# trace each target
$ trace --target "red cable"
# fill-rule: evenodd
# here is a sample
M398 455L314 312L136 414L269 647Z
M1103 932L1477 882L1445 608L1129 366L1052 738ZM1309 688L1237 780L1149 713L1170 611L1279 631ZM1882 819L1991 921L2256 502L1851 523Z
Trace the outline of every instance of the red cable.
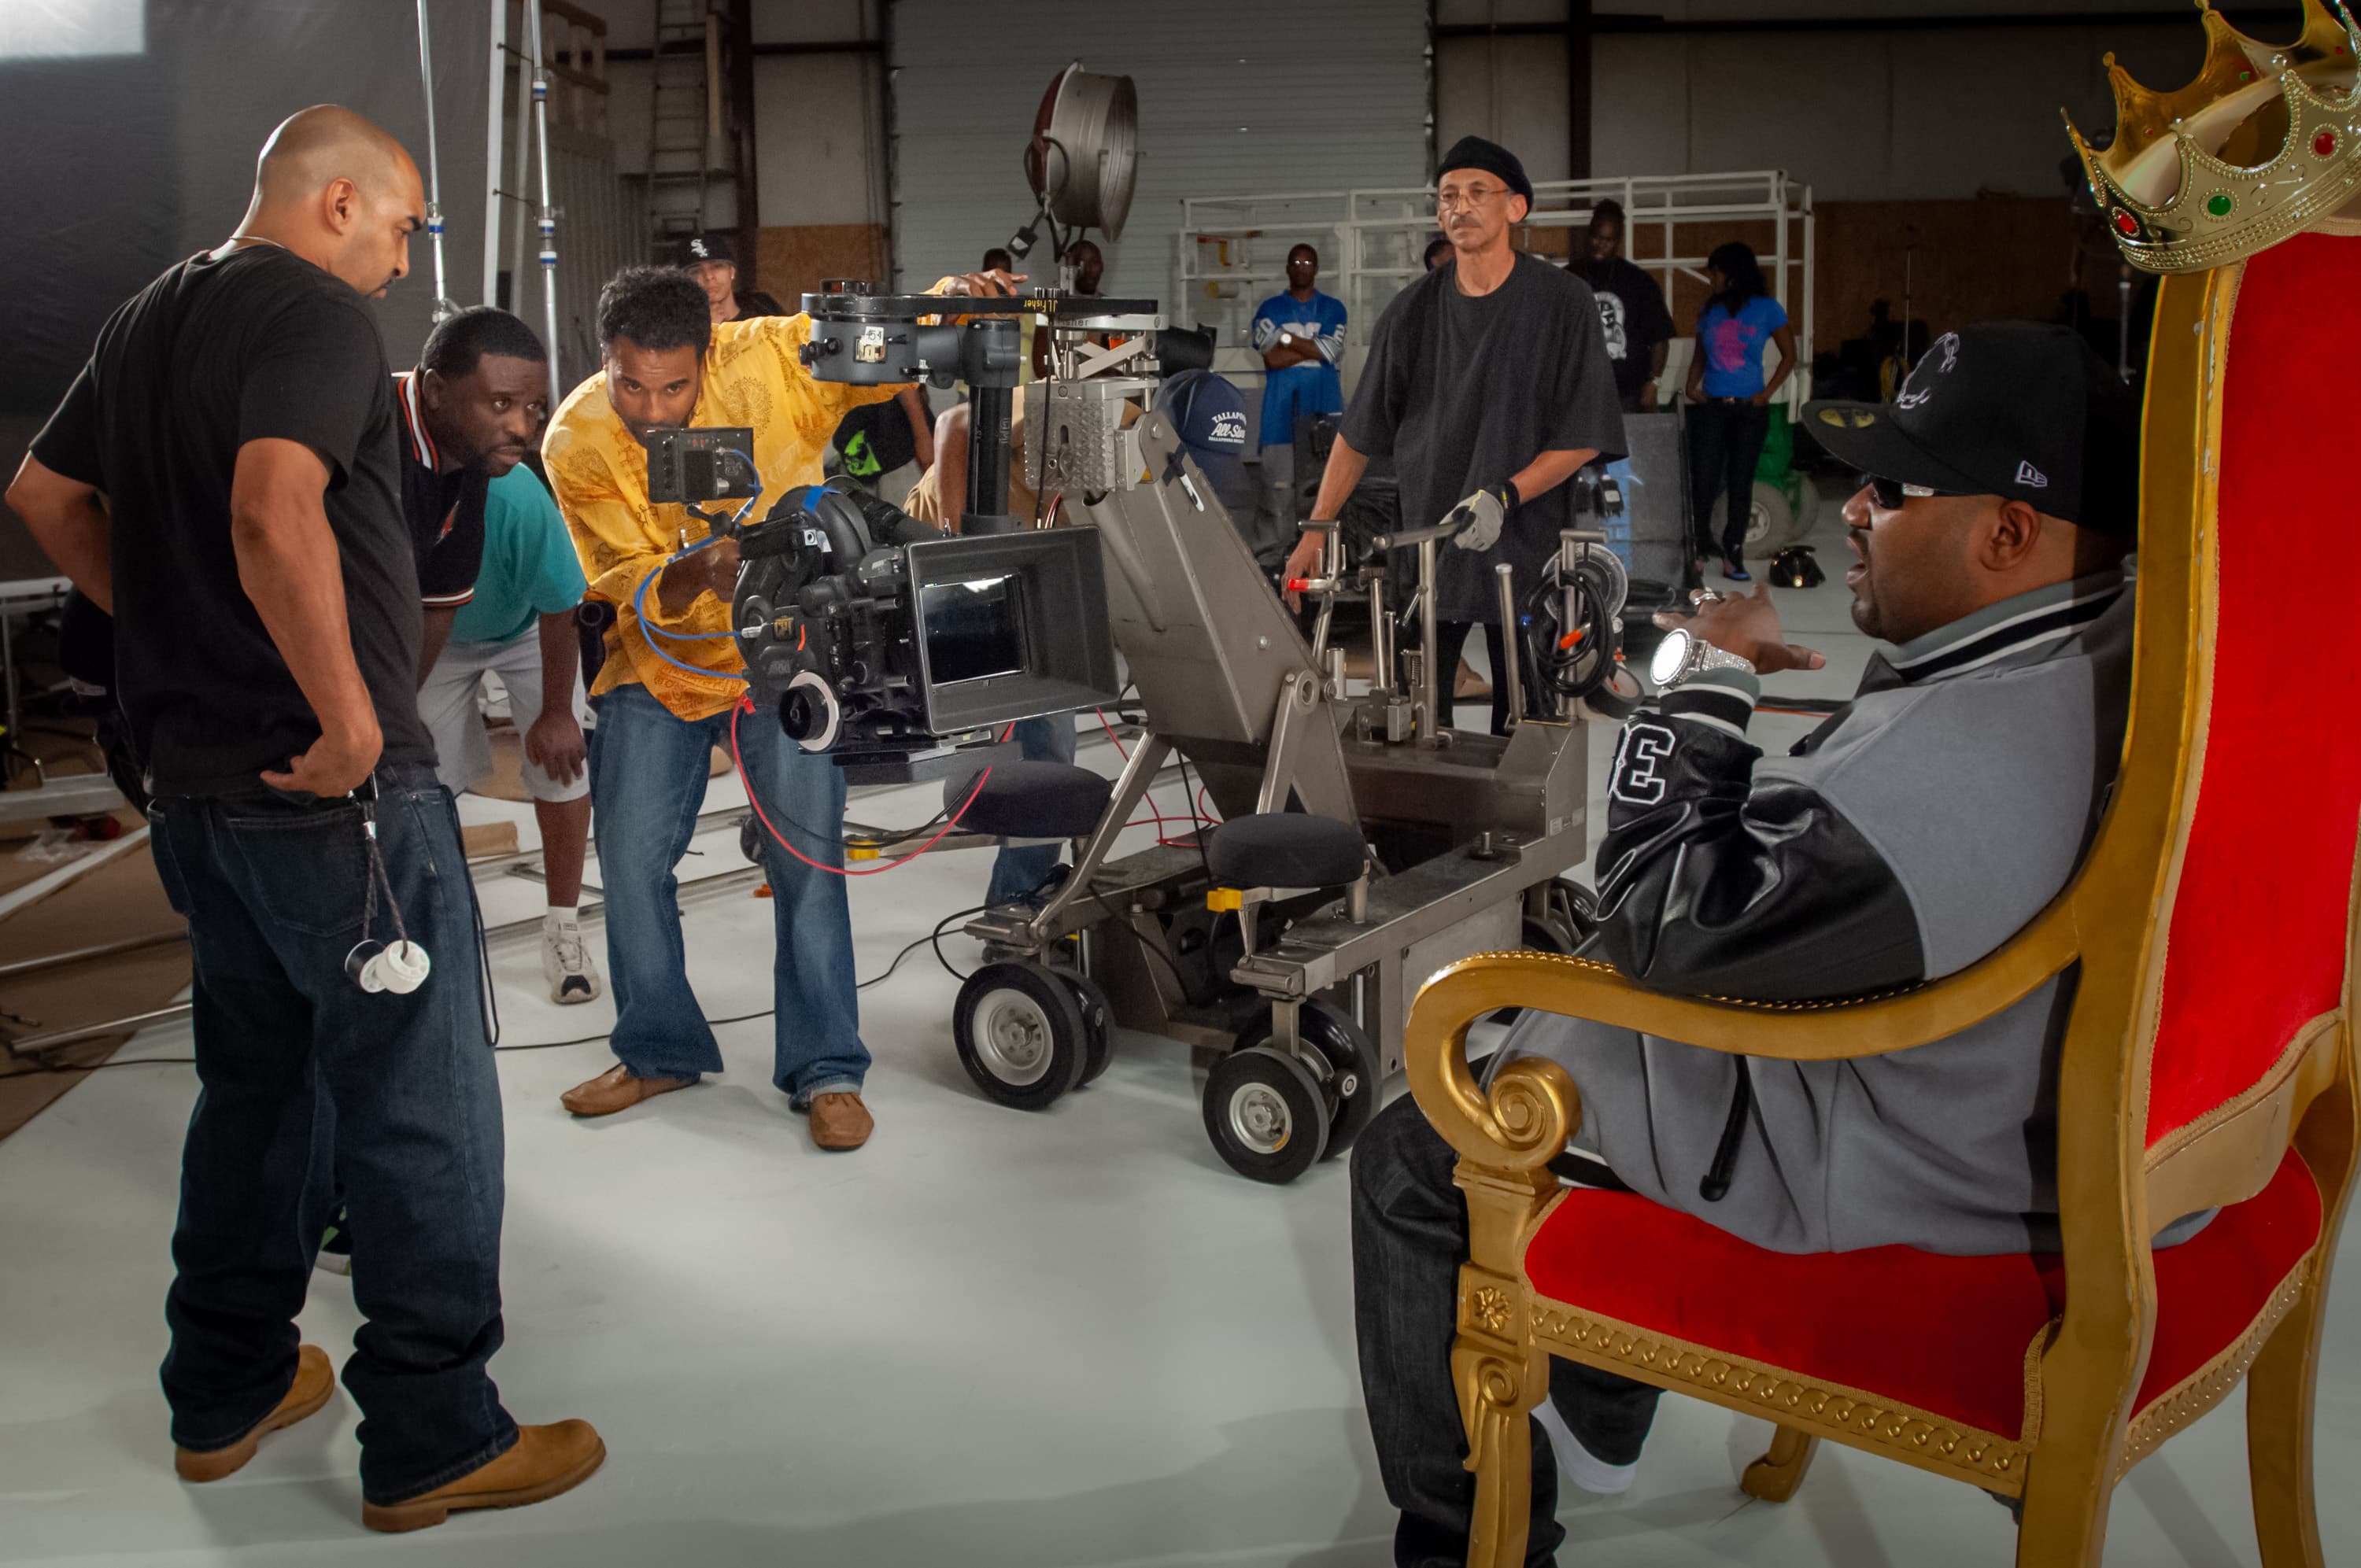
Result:
M1167 817L1161 813L1150 791L1145 793L1143 802L1156 825L1160 847L1191 848L1195 846L1164 836L1164 829L1170 824L1183 820L1177 817ZM1101 723L1104 730L1125 762L1129 762L1130 755L1102 708L1094 707L1093 711ZM1137 819L1126 824L1126 830L1146 826L1146 820ZM1192 831L1202 823L1202 818L1191 824Z
M1164 830L1169 825L1184 819L1165 817L1157 806L1151 791L1146 793L1143 801L1158 828L1159 847L1195 848L1195 843L1166 836ZM1192 834L1201 833L1203 828L1219 824L1204 805L1205 789L1200 789L1190 823ZM1108 738L1127 763L1130 756L1103 709L1094 707L1093 710ZM1126 830L1146 826L1146 819L1137 819L1126 825Z
M740 751L738 727L740 714L754 709L751 698L743 698L732 708L730 730L732 757L754 815L776 843L797 860L814 869L848 878L881 874L917 859L955 828L994 771L987 765L978 776L970 795L941 829L910 854L887 861L884 864L866 870L850 870L826 864L803 854L781 835L763 811L751 785Z
M1122 758L1128 763L1129 755L1102 708L1093 707L1093 711L1099 719L1104 729Z

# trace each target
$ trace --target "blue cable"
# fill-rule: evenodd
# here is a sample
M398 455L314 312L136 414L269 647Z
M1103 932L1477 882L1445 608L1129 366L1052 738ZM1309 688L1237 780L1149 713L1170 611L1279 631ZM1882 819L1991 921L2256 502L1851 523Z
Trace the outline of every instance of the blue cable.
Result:
M677 668L698 676L751 684L749 678L693 665L666 652L654 640L659 637L674 641L701 641L738 637L735 630L716 633L674 633L653 624L645 614L644 600L649 587L663 570L719 542L726 534L714 534L675 554L659 568L643 578L634 596L635 617L651 651ZM809 494L829 488L826 480L821 484L791 490L787 499L791 505L803 509ZM760 500L759 493L747 500L730 520L730 528L734 530Z
M655 640L659 637L675 641L703 641L725 638L736 641L735 630L716 633L674 633L653 625L647 617L644 602L649 588L663 571L719 541L726 533L716 533L673 554L655 571L647 574L635 592L633 605L636 620L650 650L665 662L687 673L708 678L736 681L741 684L751 684L748 677L693 665L666 652ZM760 493L748 499L730 520L730 528L734 530L760 500Z
M707 640L727 637L734 639L735 631L701 634L672 633L652 626L646 619L644 601L649 587L662 572L661 568L644 577L634 596L634 611L650 651L667 663L689 674L707 678L736 681L748 685L748 677L694 665L671 655L653 639L658 636L682 641ZM665 563L667 567L693 552L685 551Z

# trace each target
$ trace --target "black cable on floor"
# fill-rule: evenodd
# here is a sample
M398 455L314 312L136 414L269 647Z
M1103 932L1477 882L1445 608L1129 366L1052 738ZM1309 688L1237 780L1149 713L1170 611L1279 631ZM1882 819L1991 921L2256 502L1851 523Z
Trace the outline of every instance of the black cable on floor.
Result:
M930 943L939 963L945 971L962 983L971 977L956 969L944 954L940 947L940 938L947 927L954 920L991 908L989 904L954 912L939 922L927 940Z
M170 1057L115 1059L80 1066L66 1064L39 1064L1 1077L90 1073L112 1068L153 1065L197 1065L194 1057ZM938 925L930 935L915 939L899 951L883 972L868 981L856 982L856 990L868 990L891 978L904 959L920 947L937 941L950 921L981 911L985 905L955 912ZM567 1039L490 1046L495 1053L538 1051L608 1042L613 1036L609 1031ZM774 1016L775 1008L767 1008L741 1014L708 1020L708 1027L717 1028ZM957 978L965 979L945 960L944 968Z

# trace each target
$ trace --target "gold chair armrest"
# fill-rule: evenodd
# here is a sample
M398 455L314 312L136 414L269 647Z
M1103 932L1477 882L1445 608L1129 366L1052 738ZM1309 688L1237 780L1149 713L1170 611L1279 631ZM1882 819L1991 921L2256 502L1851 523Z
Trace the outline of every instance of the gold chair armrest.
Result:
M1413 1004L1405 1030L1405 1062L1412 1092L1433 1125L1464 1157L1494 1168L1532 1169L1556 1155L1579 1122L1579 1097L1561 1069L1530 1058L1503 1069L1488 1094L1477 1085L1465 1057L1468 1025L1498 1008L1516 1006L1583 1018L1728 1053L1794 1060L1830 1060L1883 1054L1944 1039L2011 1006L2075 961L2079 947L2071 902L2062 897L2008 943L1975 965L1944 980L1887 995L1833 1003L1763 1003L1670 996L1645 990L1598 960L1526 952L1479 954L1452 965L1427 983Z

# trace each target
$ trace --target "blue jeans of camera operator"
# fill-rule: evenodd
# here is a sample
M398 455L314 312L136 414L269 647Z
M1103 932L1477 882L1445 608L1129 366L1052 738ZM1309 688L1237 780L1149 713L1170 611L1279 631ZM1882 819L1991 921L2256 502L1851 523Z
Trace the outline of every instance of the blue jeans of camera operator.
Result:
M997 853L987 893L987 903L997 905L1028 900L1039 890L1058 863L1062 846L1056 844L1004 845ZM1077 736L1076 716L1069 712L1020 721L1015 728L1015 736L1025 761L1072 763L1076 756Z
M214 796L160 796L150 805L154 859L170 901L189 920L193 963L192 1023L202 1091L188 1129L173 1251L178 1273L166 1304L173 1341L161 1372L177 1444L205 1451L236 1440L272 1409L290 1387L313 1255L330 1212L330 1151L357 1230L367 1234L353 1290L365 1320L343 1378L363 1411L361 1476L369 1501L391 1504L445 1484L507 1451L518 1434L485 1368L503 1340L498 1259L503 1205L503 1139L498 1083L480 1011L476 911L456 812L430 766L382 766L377 773L379 851L407 935L431 955L428 981L411 993L366 992L345 970L371 900L361 810L347 800L308 804L266 790ZM381 894L369 912L371 938L390 939L392 921Z
M685 721L641 685L631 682L600 696L590 756L594 827L617 1020L610 1045L636 1079L690 1079L724 1069L718 1044L687 979L675 868L687 850L706 794L711 750L730 745L730 714ZM819 1094L860 1091L872 1059L860 1036L846 880L797 861L766 831L762 839L776 928L774 1081L799 1110ZM748 793L803 854L829 866L841 866L845 784L829 758L804 753L768 710L741 717L738 736Z

